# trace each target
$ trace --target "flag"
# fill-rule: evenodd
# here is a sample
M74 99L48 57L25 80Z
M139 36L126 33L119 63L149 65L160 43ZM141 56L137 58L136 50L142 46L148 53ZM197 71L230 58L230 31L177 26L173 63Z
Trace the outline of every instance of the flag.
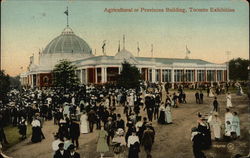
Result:
M102 51L104 55L106 55L105 52L106 40L103 41Z
M103 43L102 49L104 50L106 43L105 44L106 40L104 40Z
M140 48L139 47L137 48L138 52L140 52Z
M68 16L68 7L67 9L64 13Z
M191 52L187 47L186 45L186 53L188 54L192 53Z
M151 44L151 53L153 53L153 44Z

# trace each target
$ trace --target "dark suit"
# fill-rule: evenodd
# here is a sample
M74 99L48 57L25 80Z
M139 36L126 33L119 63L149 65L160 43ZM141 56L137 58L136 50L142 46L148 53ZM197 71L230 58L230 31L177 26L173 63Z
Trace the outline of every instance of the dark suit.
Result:
M72 140L72 142L78 149L79 146L78 139L80 135L80 129L79 124L73 121L72 122L70 125L70 136Z
M72 155L69 153L69 158L80 158L80 154L76 152Z
M69 156L67 151L65 150L64 149L63 156L60 151L61 150L57 150L54 155L54 158L68 158Z

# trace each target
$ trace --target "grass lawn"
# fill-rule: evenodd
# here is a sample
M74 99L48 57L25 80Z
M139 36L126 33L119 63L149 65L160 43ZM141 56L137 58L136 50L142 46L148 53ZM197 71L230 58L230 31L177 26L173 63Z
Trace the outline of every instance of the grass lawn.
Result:
M20 138L19 130L18 127L14 127L10 125L10 126L5 127L4 130L6 137L6 138L9 143L10 144L6 145L6 148L8 148L22 141ZM25 139L29 139L30 134L31 136L32 130L31 125L28 125L27 128L27 138Z

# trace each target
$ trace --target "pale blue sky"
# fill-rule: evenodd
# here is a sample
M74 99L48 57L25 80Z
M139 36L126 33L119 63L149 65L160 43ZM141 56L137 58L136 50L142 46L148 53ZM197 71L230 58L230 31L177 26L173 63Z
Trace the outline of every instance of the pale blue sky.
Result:
M66 16L63 12L69 7L69 22L70 26L78 36L82 37L90 46L93 50L97 49L97 55L101 55L101 48L103 40L107 40L107 55L114 55L117 51L118 41L122 39L122 35L126 34L126 48L137 56L137 42L139 42L141 51L139 56L145 56L150 57L151 44L154 44L154 57L184 58L186 44L191 51L190 58L200 58L211 62L222 63L226 61L225 51L231 51L230 59L238 57L248 58L249 42L249 35L248 4L244 1L159 1L154 2L144 1L69 1L21 1L7 0L1 4L2 9L1 26L2 32L1 36L3 67L9 75L15 75L24 71L29 62L29 57L34 53L36 57L39 49L45 48L48 43L62 32L66 25ZM165 13L144 13L108 13L104 12L104 8L143 8L151 9L170 8L183 8L188 9L189 7L198 8L228 8L235 9L235 12L205 13L200 12L196 13ZM22 65L24 70L19 70Z

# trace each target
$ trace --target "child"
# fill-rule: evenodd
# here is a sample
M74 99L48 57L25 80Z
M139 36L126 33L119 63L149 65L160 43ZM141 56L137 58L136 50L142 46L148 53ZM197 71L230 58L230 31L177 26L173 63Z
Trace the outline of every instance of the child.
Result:
M225 141L230 141L231 140L231 136L232 128L230 121L226 121L225 130L225 132L224 137Z

